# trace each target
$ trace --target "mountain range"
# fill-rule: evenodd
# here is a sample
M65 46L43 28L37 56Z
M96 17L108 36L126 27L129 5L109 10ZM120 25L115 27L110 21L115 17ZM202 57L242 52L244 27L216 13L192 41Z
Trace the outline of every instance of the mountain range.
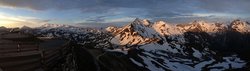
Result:
M249 70L249 66L250 54L249 55L250 47L250 23L243 21L239 20L235 20L230 23L210 23L203 21L194 21L190 23L184 24L170 24L164 21L151 22L145 19L143 20L137 18L132 22L122 27L118 27L112 26L106 28L106 31L97 29L85 28L73 26L66 25L50 24L46 24L40 27L35 28L31 28L25 27L20 29L25 33L28 33L37 36L56 37L64 39L68 39L75 43L80 44L89 48L95 48L104 50L104 52L108 52L111 57L118 58L116 62L123 61L128 63L121 62L116 64L126 64L129 66L133 66L133 68L127 68L127 70L148 71L194 71L209 70L213 71L230 70ZM110 64L106 64L107 67L111 66ZM108 69L113 70L112 67ZM125 71L124 69L119 71Z

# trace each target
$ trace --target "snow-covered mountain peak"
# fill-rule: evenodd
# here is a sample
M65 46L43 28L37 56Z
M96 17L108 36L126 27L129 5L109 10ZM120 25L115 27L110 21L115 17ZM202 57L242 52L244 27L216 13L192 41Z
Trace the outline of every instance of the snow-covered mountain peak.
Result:
M148 26L152 24L151 23L149 20L145 19L142 20L142 21L144 25Z
M109 27L108 28L107 26L106 31L111 32L116 32L117 30L117 28L112 26Z
M145 19L142 20L138 18L137 18L130 24L134 25L138 25L149 26L152 24L149 20Z
M156 22L154 23L156 24L168 24L164 21L158 21Z
M31 27L25 26L25 25L20 28L21 29L31 29Z
M237 31L243 33L245 33L250 32L250 24L248 22L239 20L234 20L229 26L232 30Z
M163 36L168 35L168 36L173 35L178 35L182 34L182 31L174 25L173 24L169 24L164 21L158 21L154 23L152 27L152 29L153 27L155 31L156 30L159 34Z
M141 24L141 22L142 20L138 18L137 18L130 24Z
M146 20L141 20L137 18L136 18L133 22L125 26L120 28L110 27L106 28L106 30L114 34L115 38L112 39L112 42L119 45L128 45L143 44L151 42L155 42L159 37L158 33L152 28L151 29L150 23L151 25L150 21ZM120 43L117 43L118 42Z
M133 45L136 44L140 44L145 41L146 38L152 38L160 40L166 40L161 37L163 36L170 36L174 38L182 38L184 33L189 31L194 32L207 32L211 33L218 32L222 29L226 28L225 27L214 23L208 23L204 21L195 21L191 23L187 24L180 25L170 24L164 21L158 21L151 24L151 22L147 20L141 20L137 18L133 21L133 22L123 27L119 28L114 27L110 27L106 28L106 30L112 33L114 33L112 34L118 37L115 37L116 41L121 41L122 45L129 44ZM134 41L140 41L140 43L134 43ZM183 41L185 39L180 39L180 41Z
M151 38L156 37L154 36L158 33L152 28L151 29L151 24L149 20L143 19L145 20L141 20L137 18L136 20L135 18L135 21L128 25L121 28L124 30L124 31L128 29L131 33L132 32L138 33L138 35L145 37L150 37ZM127 30L126 32L128 32Z
M210 27L214 27L213 24L214 23L208 23L204 21L194 21L189 24L192 24L191 27L192 25L192 28L200 29L202 31L206 31L204 30Z
M59 24L45 24L39 27L53 28L64 27L71 27L69 25Z
M199 25L197 24L202 25L207 24L207 22L202 20L196 20L192 22L189 24L194 24Z
M197 32L201 32L214 33L222 31L227 29L227 28L225 24L215 23L211 23L204 21L194 21L188 24L180 24L176 26L178 27L182 30L186 32L186 31Z

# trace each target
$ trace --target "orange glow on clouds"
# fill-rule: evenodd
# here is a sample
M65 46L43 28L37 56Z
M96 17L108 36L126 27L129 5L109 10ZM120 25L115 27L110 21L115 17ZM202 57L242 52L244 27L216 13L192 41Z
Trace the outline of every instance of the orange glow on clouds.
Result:
M4 26L9 28L20 27L24 26L35 27L39 26L41 23L38 22L40 21L33 21L31 20L36 19L38 18L30 17L16 16L10 15L5 13L1 13L0 11L0 26Z
M0 20L0 26L4 26L9 28L20 27L23 25L18 25L18 23L16 22L3 20Z

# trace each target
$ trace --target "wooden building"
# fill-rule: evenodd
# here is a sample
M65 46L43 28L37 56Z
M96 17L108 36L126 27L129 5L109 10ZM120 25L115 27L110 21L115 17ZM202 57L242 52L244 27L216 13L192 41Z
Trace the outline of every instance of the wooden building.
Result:
M65 40L53 38L41 37L35 37L31 35L24 34L15 32L16 33L1 33L0 36L0 70L7 71L45 71L51 68L57 64L58 60L62 59L68 51L69 47L69 42Z

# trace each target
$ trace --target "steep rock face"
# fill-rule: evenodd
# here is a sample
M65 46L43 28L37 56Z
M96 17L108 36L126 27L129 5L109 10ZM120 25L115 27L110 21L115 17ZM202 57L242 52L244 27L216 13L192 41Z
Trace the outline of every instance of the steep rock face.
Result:
M229 26L231 30L243 33L247 33L250 32L250 24L247 22L239 20L234 20Z
M207 23L203 21L195 21L189 24L174 25L161 21L156 22L151 25L145 25L143 20L136 19L135 21L128 25L124 27L118 28L113 28L110 32L117 31L113 35L117 42L124 42L124 40L131 43L116 43L116 45L125 45L129 48L132 50L119 51L122 52L127 52L126 56L134 63L140 67L150 71L163 71L168 70L183 71L181 70L190 71L213 70L224 70L234 68L242 68L246 63L235 55L229 56L221 56L216 54L219 54L209 48L211 40L215 35L216 33L220 33L228 30L227 26L222 24L214 23ZM154 38L159 39L155 42L149 42L141 41L140 44L133 40L146 39L148 38ZM134 45L132 46L127 46L128 45Z
M144 20L136 19L136 20L132 22L132 23L125 26L121 28L109 27L108 26L107 30L115 35L115 39L114 37L111 42L116 44L119 45L129 45L142 44L140 45L147 43L153 42L157 42L159 39L160 38L157 32L153 29L152 29L150 24L151 24L148 20Z

